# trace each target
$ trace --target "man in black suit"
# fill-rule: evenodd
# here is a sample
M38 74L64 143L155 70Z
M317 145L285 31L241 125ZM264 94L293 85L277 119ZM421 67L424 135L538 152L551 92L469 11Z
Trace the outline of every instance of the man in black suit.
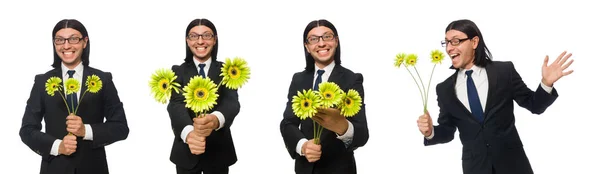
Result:
M313 174L325 173L329 174L340 173L347 174L356 173L356 165L353 151L365 145L369 137L364 103L358 113L353 117L346 118L340 114L340 110L331 108L327 109L319 109L317 114L310 119L301 120L293 114L291 105L292 97L304 89L315 89L319 82L333 82L339 85L341 89L347 92L350 89L356 89L364 101L363 78L362 74L353 72L341 66L339 38L335 27L328 20L316 20L309 23L304 31L303 40L305 50L306 66L305 71L294 73L289 90L287 105L280 126L282 136L288 152L295 161L295 172L301 174ZM313 119L324 127L319 146L313 143Z
M172 96L168 105L168 111L171 121L172 130L175 136L171 153L170 159L176 166L176 170L178 174L194 174L198 173L211 174L225 174L229 172L229 167L235 163L237 159L230 128L236 116L239 112L240 108L237 91L226 88L224 84L218 90L219 97L217 101L217 105L202 118L197 118L193 111L185 107L184 95L175 93ZM178 77L175 81L183 86L187 84L191 77L198 75L208 78L218 84L222 79L220 75L223 62L217 61L218 40L217 35L217 31L213 23L206 19L195 19L188 26L186 30L186 56L184 64L172 66L172 69Z
M533 170L525 153L515 123L513 100L520 106L527 109L535 114L542 114L558 97L557 91L553 87L554 83L562 77L570 74L574 71L563 71L571 65L573 60L567 62L571 54L562 53L552 64L548 65L548 56L546 56L542 69L542 81L535 91L530 90L523 81L511 62L491 61L491 54L486 46L481 33L475 23L469 20L458 20L452 22L447 26L445 40L441 43L446 46L446 50L452 61L453 67L457 71L436 87L440 112L438 120L439 125L433 126L429 113L420 116L417 121L419 129L425 137L424 142L426 146L450 142L454 139L454 135L457 128L460 132L460 138L463 145L462 161L463 173L468 174L532 174Z
M34 84L24 114L21 128L19 133L22 141L31 149L42 156L40 174L72 174L76 173L95 174L109 174L104 146L127 138L129 131L123 107L112 79L111 73L98 70L89 66L89 58L90 42L86 28L79 21L65 19L57 23L52 33L55 51L53 69L43 74L36 75ZM68 95L56 92L54 96L48 95L45 90L45 83L51 77L58 77L64 82L69 78L74 78L81 84L81 88L77 93ZM97 75L103 83L102 89L97 93L88 92L81 101L79 97L87 90L85 83L89 75ZM65 102L60 95L64 95L72 109L67 108ZM42 124L42 118L45 122L45 132L41 132ZM73 109L78 107L76 114Z

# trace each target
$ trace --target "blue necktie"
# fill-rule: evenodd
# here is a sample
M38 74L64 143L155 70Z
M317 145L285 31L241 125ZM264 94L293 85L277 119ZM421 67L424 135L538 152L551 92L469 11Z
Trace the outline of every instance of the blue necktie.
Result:
M473 72L473 70L469 70L465 72L468 77L467 80L467 87L468 99L471 111L471 112L476 119L481 123L483 122L483 114L484 114L477 90L473 80L471 76Z
M67 102L69 105L70 110L69 113L74 113L75 109L76 108L77 108L78 103L77 94L76 92L68 95L67 96ZM68 70L67 73L69 76L69 78L73 78L73 74L75 73L75 70Z
M318 75L315 81L313 88L313 90L318 91L319 89L319 85L322 81L322 73L323 75L325 71L323 70L317 70L317 73Z
M204 71L204 66L205 68L206 64L199 64L199 70L200 68L199 73L203 78L206 78L206 75Z

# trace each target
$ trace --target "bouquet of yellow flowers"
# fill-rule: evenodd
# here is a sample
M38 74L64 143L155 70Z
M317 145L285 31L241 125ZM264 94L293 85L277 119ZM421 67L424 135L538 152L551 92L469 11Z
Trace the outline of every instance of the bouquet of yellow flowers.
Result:
M351 88L347 93L340 89L338 85L332 82L324 82L319 84L319 90L315 91L311 89L296 92L298 94L292 97L292 109L295 115L302 120L313 117L317 113L317 109L322 108L335 108L340 109L341 114L346 117L351 117L355 115L360 111L362 104L362 100L358 92ZM313 120L314 136L313 134L315 144L320 144L320 137L324 128Z
M45 88L46 92L49 96L54 96L58 92L62 98L66 106L68 111L72 114L76 114L78 110L79 104L73 111L73 106L69 106L63 94L63 90L62 81L60 77L53 76L48 79L45 84ZM80 103L87 92L96 93L102 89L102 82L97 75L88 76L85 84L87 87L82 96L77 103ZM64 85L66 86L66 91L65 95L69 95L73 93L77 93L80 89L80 85L79 81L78 81L73 78L70 78L65 81Z
M419 90L421 96L422 102L424 108L424 112L427 112L427 103L429 95L429 88L434 71L437 64L441 64L444 57L444 55L441 51L437 50L433 50L430 54L431 61L434 65L430 77L428 85L426 89L424 84L416 67L415 66L419 57L415 54L398 53L396 56L394 65L400 69L403 65L409 73L413 79ZM419 82L417 80L408 67L412 67L415 72L416 72Z
M215 84L213 80L197 75L191 78L187 85L182 88L180 84L174 81L177 77L173 71L169 69L158 69L151 77L149 84L152 94L157 102L165 104L170 97L173 90L177 93L183 92L185 99L186 107L194 111L197 116L202 117L218 103L216 101L219 96L217 92L220 86L223 84L230 89L238 89L246 83L250 77L250 69L244 59L236 57L232 60L226 57L225 65L221 68L221 72L220 76L224 76L222 80L219 84Z
M48 79L45 84L45 92L50 96L54 96L57 92L61 96L69 113L76 115L80 104L79 104L73 110L74 106L73 105L69 106L65 97L65 95L69 95L75 93L77 93L80 89L80 82L73 78L69 78L65 81L64 85L66 88L63 92L63 83L61 78L54 76ZM102 88L102 82L98 76L94 74L95 75L87 76L86 84L87 88L79 99L77 103L80 103L87 92L94 93L99 92ZM74 103L72 100L70 103ZM73 134L70 131L69 134Z

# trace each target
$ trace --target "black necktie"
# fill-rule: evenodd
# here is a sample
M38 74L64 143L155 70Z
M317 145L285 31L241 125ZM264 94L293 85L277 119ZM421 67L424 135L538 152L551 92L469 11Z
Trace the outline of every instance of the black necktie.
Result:
M471 76L473 72L473 70L469 70L465 72L468 77L467 80L467 90L469 103L471 111L471 112L476 119L481 123L483 122L483 114L484 114L477 90L473 80Z
M199 73L203 78L206 78L206 75L204 71L204 66L205 68L206 64L199 64L199 70L200 68Z
M322 81L322 73L323 75L325 71L323 70L318 70L317 73L318 75L315 81L313 88L313 90L318 91L319 89L319 85Z
M69 108L72 109L68 112L73 113L74 113L75 109L75 107L76 109L78 104L77 93L75 92L68 95L67 96L67 103L69 104ZM68 70L67 73L69 76L69 78L73 78L73 74L75 73L75 70Z

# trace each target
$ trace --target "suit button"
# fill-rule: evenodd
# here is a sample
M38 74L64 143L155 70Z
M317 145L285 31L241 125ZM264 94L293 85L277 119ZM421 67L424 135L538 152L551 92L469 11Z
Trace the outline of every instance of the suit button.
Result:
M490 144L486 144L487 147L491 147L491 145Z

